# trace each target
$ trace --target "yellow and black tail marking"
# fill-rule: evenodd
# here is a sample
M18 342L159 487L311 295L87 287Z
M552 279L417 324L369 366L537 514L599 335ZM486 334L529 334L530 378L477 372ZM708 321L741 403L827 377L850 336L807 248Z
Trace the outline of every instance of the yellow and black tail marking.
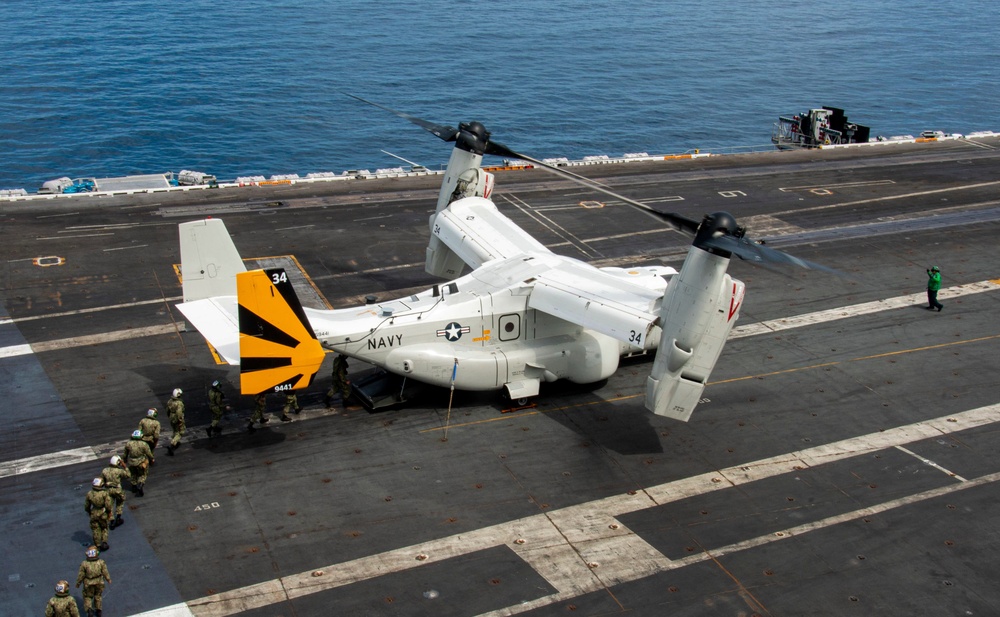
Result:
M308 387L323 361L324 352L311 327L284 269L256 270L237 274L237 296L239 313L241 393L254 395L264 392L284 392Z

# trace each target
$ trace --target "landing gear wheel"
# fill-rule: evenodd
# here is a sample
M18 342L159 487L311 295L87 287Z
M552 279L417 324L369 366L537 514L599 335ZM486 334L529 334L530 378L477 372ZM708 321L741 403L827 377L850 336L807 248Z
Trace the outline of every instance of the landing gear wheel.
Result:
M521 397L516 400L516 404L519 406L526 406L529 400L527 397Z

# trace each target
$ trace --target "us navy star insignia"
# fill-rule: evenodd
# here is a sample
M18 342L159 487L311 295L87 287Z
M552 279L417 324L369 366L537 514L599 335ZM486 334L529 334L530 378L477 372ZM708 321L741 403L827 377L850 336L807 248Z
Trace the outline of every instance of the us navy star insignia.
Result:
M462 334L469 333L472 329L468 326L462 326L456 322L452 322L444 328L436 331L436 336L444 336L448 341L452 342L457 341L461 338Z

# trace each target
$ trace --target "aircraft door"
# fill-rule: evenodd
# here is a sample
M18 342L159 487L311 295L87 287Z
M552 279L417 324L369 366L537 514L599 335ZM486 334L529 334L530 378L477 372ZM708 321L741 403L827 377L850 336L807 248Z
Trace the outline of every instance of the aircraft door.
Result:
M500 341L511 341L519 339L521 335L521 317L519 313L501 315L498 322L498 337Z

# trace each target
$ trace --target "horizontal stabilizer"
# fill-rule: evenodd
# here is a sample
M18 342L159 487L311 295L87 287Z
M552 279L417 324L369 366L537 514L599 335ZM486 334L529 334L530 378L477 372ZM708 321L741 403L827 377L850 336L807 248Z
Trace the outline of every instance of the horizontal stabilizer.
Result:
M305 388L310 385L324 358L324 352L311 327L284 269L278 269L254 270L237 275L237 290L239 318L239 344L241 375L241 393L256 394L264 392L281 392Z
M239 330L237 300L235 296L209 298L178 304L177 307L185 317L202 335L224 360L231 365L239 365L240 359Z

